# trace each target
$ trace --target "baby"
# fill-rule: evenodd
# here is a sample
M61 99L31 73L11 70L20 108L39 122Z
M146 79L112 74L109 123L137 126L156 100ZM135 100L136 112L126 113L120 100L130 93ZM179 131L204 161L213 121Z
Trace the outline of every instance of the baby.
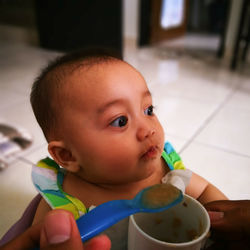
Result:
M138 71L126 62L119 58L100 50L73 53L63 56L50 64L41 74L34 83L31 94L31 103L36 117L48 142L48 150L54 161L48 158L38 164L33 170L33 180L37 188L43 197L37 209L33 223L37 223L51 208L63 208L72 211L76 219L87 211L90 206L96 206L108 201L118 199L131 199L143 188L160 183L172 169L185 169L180 158L169 143L164 144L164 134L163 129L155 114L151 94L143 77ZM203 204L213 200L220 200L227 199L223 193L210 183L193 172L191 178L185 190L187 194L197 199Z

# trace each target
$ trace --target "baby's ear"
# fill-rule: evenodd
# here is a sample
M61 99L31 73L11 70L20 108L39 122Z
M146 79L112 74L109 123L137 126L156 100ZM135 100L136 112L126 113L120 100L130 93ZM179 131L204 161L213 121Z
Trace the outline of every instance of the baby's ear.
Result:
M56 162L58 164L64 168L71 172L77 172L79 169L80 168L78 163L75 157L73 156L71 151L65 146L64 142L60 141L50 141L48 145L48 150L50 154Z

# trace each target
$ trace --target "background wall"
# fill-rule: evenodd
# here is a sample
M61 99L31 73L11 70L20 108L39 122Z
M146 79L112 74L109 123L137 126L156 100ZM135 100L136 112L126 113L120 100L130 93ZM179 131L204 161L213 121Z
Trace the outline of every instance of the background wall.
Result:
M123 0L123 37L126 41L126 39L137 40L138 34L138 21L139 15L138 17L139 11L139 0Z

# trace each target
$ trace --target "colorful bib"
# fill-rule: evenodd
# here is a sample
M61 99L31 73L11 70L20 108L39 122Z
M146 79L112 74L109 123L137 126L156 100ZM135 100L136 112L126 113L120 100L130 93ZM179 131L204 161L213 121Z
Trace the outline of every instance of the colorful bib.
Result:
M68 194L63 191L62 187L64 176L64 169L59 166L55 161L47 157L38 162L38 164L33 166L32 171L32 180L35 186L38 191L51 207L53 209L64 209L69 211L73 213L75 219L77 219L84 214L88 212L88 210L80 200ZM162 155L163 158L166 162L170 170L185 169L180 157L169 142L166 142L164 148Z

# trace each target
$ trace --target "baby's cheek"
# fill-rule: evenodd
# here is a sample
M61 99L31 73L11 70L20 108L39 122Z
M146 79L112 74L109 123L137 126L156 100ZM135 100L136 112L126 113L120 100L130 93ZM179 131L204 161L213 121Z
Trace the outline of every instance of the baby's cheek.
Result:
M158 133L158 139L160 143L160 144L162 147L163 148L164 147L165 137L164 131L163 128L159 122Z
M135 165L137 159L134 158L136 157L125 152L115 152L111 155L113 155L113 157L109 159L109 163L107 167L108 168L110 172L116 173L120 173L118 174L121 175L124 173L128 173L130 170L131 167Z

